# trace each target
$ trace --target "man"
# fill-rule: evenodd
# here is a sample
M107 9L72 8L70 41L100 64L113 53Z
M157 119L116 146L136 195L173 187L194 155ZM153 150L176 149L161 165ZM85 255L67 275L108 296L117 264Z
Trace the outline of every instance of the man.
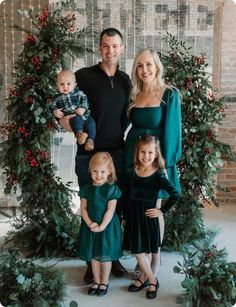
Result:
M115 166L118 179L118 185L122 188L122 177L124 173L124 133L127 126L127 107L131 85L130 77L124 72L119 70L118 63L121 55L124 51L124 46L122 34L116 28L108 28L103 30L100 36L99 50L101 55L101 61L96 65L76 71L76 81L80 89L87 95L92 116L96 123L96 136L94 141L95 147L93 151L89 153L85 151L83 146L78 145L75 170L78 177L79 187L89 181L88 166L89 161L93 153L99 151L108 151L112 156ZM119 277L128 275L128 273L118 260L112 263L112 273ZM86 283L91 283L93 279L91 266L88 262L88 268L85 274L84 279ZM122 199L117 205L118 215L122 209Z

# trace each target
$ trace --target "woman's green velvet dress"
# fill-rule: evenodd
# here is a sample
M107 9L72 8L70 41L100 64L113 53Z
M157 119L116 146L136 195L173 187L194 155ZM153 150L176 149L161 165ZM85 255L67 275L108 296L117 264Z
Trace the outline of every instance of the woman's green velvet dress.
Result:
M103 262L104 261L113 261L122 257L122 242L121 227L119 219L115 212L110 222L107 226L104 231L96 233L92 232L82 218L81 224L77 240L76 254L81 260L90 261L93 259ZM89 183L82 186L79 193L80 197L87 200L87 209L90 219L94 222L101 224L105 213L107 209L108 201L120 198L121 196L121 192L117 185L106 183L100 186L95 186Z
M181 105L179 92L174 88L167 88L164 92L160 106L155 107L135 107L131 109L130 115L130 119L132 126L127 135L125 146L125 150L126 170L130 169L133 165L134 157L134 151L136 142L139 137L145 135L153 135L158 137L160 141L162 154L165 160L168 177L169 181L174 185L178 192L182 192L181 191L177 167L176 164L180 158L182 153L181 111ZM159 198L167 198L167 194L164 192L160 192Z

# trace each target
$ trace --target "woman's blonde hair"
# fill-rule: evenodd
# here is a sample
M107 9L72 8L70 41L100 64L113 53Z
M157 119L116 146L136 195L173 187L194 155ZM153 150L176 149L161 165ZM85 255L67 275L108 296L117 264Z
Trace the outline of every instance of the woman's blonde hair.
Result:
M130 111L133 107L134 107L137 95L139 94L142 88L143 82L138 78L137 71L138 62L141 56L142 56L147 53L149 53L152 57L156 66L157 70L155 81L156 81L157 90L164 85L163 74L163 66L161 62L158 54L156 50L152 49L141 49L136 55L134 59L131 76L132 84L132 88L130 94L130 104L128 108L128 115Z
M91 172L91 169L95 167L95 165L99 165L104 164L106 165L110 173L110 174L108 177L108 183L113 183L117 181L116 173L115 168L112 157L111 156L108 152L96 152L91 158L89 162L89 172Z
M134 155L134 164L135 166L139 166L141 164L138 157L139 153L140 146L143 145L151 144L155 144L156 156L156 157L153 163L154 167L155 167L158 169L165 169L165 161L163 157L161 152L160 143L157 137L156 136L148 135L144 135L140 137L139 137L136 143Z

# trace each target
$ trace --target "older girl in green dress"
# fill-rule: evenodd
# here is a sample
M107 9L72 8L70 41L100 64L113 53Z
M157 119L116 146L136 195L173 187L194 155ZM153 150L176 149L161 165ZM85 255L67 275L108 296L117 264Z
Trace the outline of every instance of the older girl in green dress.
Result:
M137 292L148 286L146 294L147 298L151 299L155 298L159 285L159 283L151 266L151 260L158 252L161 245L161 239L159 221L159 217L161 217L175 204L179 197L179 193L166 177L164 171L164 160L161 154L159 142L155 136L146 135L138 138L135 154L135 164L134 168L130 169L128 173L128 205L126 213L126 218L123 242L123 249L129 251L134 254L141 269L141 274L139 279L129 286L128 290L131 292ZM167 200L160 210L156 206L156 202L158 198L158 194L160 190L166 191L169 196Z
M163 67L159 57L156 51L151 49L144 49L137 54L134 60L131 77L133 86L131 92L131 102L129 106L128 113L132 125L127 135L125 147L126 170L133 166L135 143L140 136L147 135L157 136L160 141L161 151L165 160L166 166L166 173L169 181L174 185L178 192L181 192L178 172L176 164L180 158L182 153L181 136L181 104L179 90L164 83L163 78ZM157 206L161 208L161 200L168 197L165 191L160 191ZM152 260L153 271L157 273L158 269L158 262L160 262L160 257ZM164 220L160 216L161 237L163 237L164 229Z

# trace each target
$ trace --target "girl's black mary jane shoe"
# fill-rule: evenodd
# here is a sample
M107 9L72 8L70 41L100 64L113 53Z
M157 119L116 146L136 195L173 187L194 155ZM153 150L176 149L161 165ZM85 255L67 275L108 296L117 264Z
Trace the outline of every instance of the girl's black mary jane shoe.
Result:
M96 293L98 297L99 296L102 296L106 294L108 289L108 284L105 284L101 283L97 289ZM101 289L101 286L105 286L104 290L102 287Z
M155 290L152 291L148 290L147 289L146 296L148 299L154 299L156 297L159 286L159 284L158 279L156 283L157 284L153 284L151 283L150 282L149 287L151 286L155 287Z
M93 284L90 288L89 286L88 293L89 295L93 295L97 294L98 288L99 288L99 284L97 283L93 283ZM93 287L96 286L98 287Z

